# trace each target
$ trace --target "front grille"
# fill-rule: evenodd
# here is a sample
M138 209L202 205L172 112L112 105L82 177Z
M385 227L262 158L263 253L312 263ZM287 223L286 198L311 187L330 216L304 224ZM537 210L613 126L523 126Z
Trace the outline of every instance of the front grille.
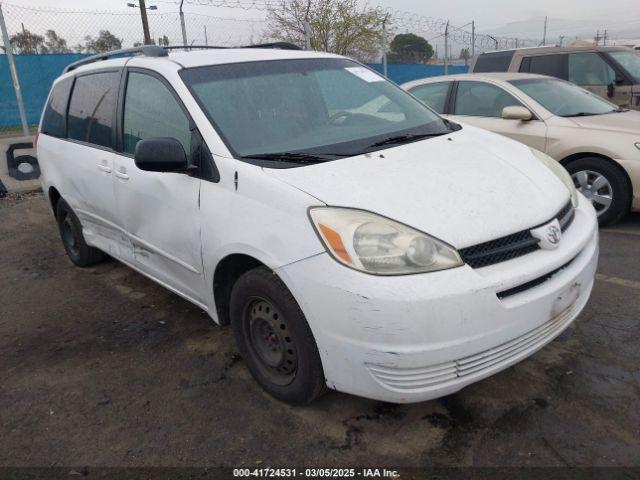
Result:
M538 286L542 284L551 278L558 273L566 268L572 263L574 259L573 259L568 262L560 267L544 275L522 284L501 292L497 293L498 298L502 300L503 299L517 294Z
M532 236L529 229L462 249L459 252L463 261L473 268L480 268L513 259L533 252L539 249L539 240ZM558 219L563 232L568 229L575 217L575 212L570 200L558 213L554 218Z

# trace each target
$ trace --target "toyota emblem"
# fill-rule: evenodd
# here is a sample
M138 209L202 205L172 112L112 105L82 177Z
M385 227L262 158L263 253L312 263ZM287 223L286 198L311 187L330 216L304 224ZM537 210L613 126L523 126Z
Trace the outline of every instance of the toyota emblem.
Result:
M555 225L551 225L548 227L547 234L547 239L551 244L556 245L560 242L562 235L561 229L559 228Z

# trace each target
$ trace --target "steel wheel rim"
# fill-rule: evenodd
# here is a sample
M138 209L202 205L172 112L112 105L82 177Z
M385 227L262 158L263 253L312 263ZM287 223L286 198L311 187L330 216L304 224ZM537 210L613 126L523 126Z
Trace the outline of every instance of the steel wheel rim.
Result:
M263 298L253 297L247 302L244 312L244 323L245 335L248 340L250 350L252 355L256 360L262 373L273 383L282 386L288 385L295 379L298 363L297 352L285 319L280 310L269 301Z
M76 230L70 215L67 213L64 217L62 223L62 236L64 242L71 254L75 256L79 255L79 242L77 237Z
M582 170L572 174L571 176L576 187L593 205L598 216L604 214L610 207L613 202L613 189L609 181L604 175L599 172L588 170Z

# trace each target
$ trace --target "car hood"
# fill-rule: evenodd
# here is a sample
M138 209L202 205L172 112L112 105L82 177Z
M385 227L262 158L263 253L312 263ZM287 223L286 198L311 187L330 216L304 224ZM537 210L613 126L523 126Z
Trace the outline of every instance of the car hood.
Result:
M629 110L629 111L599 115L580 117L567 117L581 127L591 129L605 131L610 131L618 133L626 133L637 134L640 140L640 111Z
M264 169L267 173L331 206L351 207L371 211L399 221L443 240L458 248L462 248L540 225L552 219L569 199L568 191L562 182L532 154L528 147L498 135L465 125L462 130L451 134L404 145L377 152L299 168L281 169Z

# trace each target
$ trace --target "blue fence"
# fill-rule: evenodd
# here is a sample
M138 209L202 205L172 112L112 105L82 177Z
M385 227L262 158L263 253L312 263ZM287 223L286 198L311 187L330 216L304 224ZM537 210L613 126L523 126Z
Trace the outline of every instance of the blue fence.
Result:
M52 83L61 73L68 64L87 56L83 54L50 54L48 55L14 55L29 124L37 124ZM18 109L6 56L0 54L0 129L20 126ZM416 79L444 74L444 66L430 65L398 64L388 64L388 75L390 79L399 84ZM465 73L468 68L463 66L451 66L448 73ZM383 69L381 63L369 65L380 73Z
M404 64L388 64L387 72L388 78L398 84L402 84L414 80L422 78L444 75L444 65L438 65ZM460 74L468 72L468 66L448 66L448 74ZM384 72L382 64L370 64L369 66L380 73Z
M52 83L61 73L68 64L87 56L83 54L52 54L48 55L14 55L27 117L29 124L37 124ZM6 55L0 55L0 128L20 126L20 118L7 59Z

